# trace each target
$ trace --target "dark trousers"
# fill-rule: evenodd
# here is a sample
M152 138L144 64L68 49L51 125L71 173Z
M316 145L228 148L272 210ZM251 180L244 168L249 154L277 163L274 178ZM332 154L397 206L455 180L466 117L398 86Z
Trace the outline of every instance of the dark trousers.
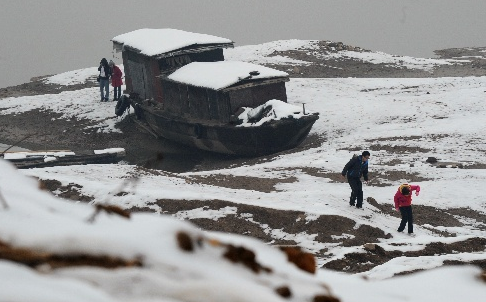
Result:
M114 100L116 100L120 99L121 95L121 86L117 86L115 87L114 88Z
M351 188L350 205L354 206L356 203L356 207L360 208L362 207L363 199L362 183L360 179L358 178L349 178L348 176L348 182Z
M401 215L402 218L401 221L399 228L398 227L398 232L402 232L405 228L405 226L408 222L408 233L413 233L413 216L412 207L410 206L405 206L399 208Z

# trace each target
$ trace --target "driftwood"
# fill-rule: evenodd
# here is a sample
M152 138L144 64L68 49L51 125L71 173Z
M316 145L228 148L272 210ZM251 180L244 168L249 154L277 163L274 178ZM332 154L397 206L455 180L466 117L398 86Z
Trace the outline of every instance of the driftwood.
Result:
M56 158L55 160L45 162L43 157L30 157L18 159L6 159L11 162L19 169L40 168L47 167L62 166L77 165L96 164L100 164L115 163L120 161L124 156L116 153L106 153L104 154L76 155L69 155L60 157L52 156Z
M35 135L37 135L37 133L32 133L34 134L31 134L27 136L26 136L20 140L11 145L6 149L1 152L0 155L1 156L2 156L9 150L23 141Z

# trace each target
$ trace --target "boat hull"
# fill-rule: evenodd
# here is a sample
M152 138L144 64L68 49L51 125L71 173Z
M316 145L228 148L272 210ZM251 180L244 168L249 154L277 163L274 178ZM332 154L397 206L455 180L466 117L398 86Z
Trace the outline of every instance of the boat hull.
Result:
M219 153L241 156L257 156L270 154L294 148L298 146L305 139L314 123L318 118L318 114L312 114L306 115L298 119L292 118L271 121L259 126L244 127L231 124L227 124L201 123L183 120L167 116L161 111L152 109L151 107L139 106L137 115L151 127L157 135L182 144L198 148L202 150Z

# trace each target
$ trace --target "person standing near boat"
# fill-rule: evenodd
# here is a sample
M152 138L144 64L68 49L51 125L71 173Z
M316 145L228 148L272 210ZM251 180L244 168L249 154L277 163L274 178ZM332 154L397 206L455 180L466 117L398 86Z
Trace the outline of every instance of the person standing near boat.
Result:
M112 77L111 81L114 88L114 101L118 101L120 99L121 95L121 85L123 85L122 76L123 74L120 68L111 60L110 59L109 65L111 69L112 73Z
M345 166L342 171L341 176L343 179L347 179L351 189L350 201L349 202L350 206L356 206L356 208L362 208L363 198L363 193L362 186L361 177L363 177L365 182L368 183L368 161L370 157L370 152L366 151L362 151L362 155L357 156L353 156L349 162Z
M100 62L100 66L98 68L99 73L98 78L100 87L101 101L102 102L107 102L109 98L109 81L111 74L111 70L107 61L106 58L102 58Z

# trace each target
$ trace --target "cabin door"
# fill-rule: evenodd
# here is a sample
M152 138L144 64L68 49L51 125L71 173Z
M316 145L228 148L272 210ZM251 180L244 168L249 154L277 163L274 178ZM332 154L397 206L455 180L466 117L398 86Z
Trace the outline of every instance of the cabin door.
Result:
M128 61L128 65L132 82L133 92L138 93L142 99L146 99L148 98L147 75L146 70L143 64L131 61Z

